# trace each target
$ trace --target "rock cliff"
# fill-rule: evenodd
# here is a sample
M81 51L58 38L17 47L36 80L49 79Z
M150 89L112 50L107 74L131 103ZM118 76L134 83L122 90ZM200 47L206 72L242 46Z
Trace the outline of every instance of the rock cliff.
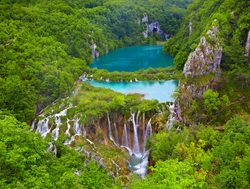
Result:
M194 52L190 53L189 57L184 66L183 72L184 78L180 81L179 88L179 94L177 98L175 112L176 110L177 118L178 119L186 124L189 124L188 112L192 103L192 100L202 97L204 92L209 89L216 89L219 83L220 79L221 71L220 66L222 55L222 47L217 36L219 31L218 26L213 26L206 34L205 36L201 37L200 41Z

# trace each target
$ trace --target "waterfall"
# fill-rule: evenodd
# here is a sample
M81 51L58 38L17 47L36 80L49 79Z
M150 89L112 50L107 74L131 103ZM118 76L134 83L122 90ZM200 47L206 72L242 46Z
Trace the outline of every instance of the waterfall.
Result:
M49 119L46 118L45 121L46 122L42 125L41 130L41 134L44 139L46 136L49 132L48 123L49 123Z
M123 134L122 139L122 145L126 147L129 147L128 136L126 124L124 124Z
M115 143L119 144L119 139L117 125L115 119L114 121L114 125L115 139Z
M48 127L49 120L50 119L46 118L45 119L38 121L38 123L37 127L36 132L40 133L43 138L47 137L46 136L50 131ZM32 125L33 129L35 126L36 125ZM34 120L33 124L35 122Z
M147 138L152 136L152 132L151 119L148 121L148 123L146 127L144 138L147 139Z
M81 135L81 129L79 124L79 120L80 119L76 118L74 124L74 129L75 135Z
M65 133L66 135L70 137L71 136L69 132L70 128L71 128L71 124L70 126L69 121L71 120L67 119L67 129Z
M140 111L138 111L136 119L136 125L139 125L139 119Z
M110 140L113 141L112 133L110 120L108 111L107 113L108 125L108 131Z
M130 155L134 154L133 153L130 147L129 142L130 144L129 137L127 130L127 127L125 123L124 126L122 138L122 143L121 147L123 147L127 149Z
M171 130L172 129L174 120L175 120L174 115L174 110L175 106L173 102L172 104L169 105L170 114L168 118L168 120L166 124L168 130Z
M54 143L53 142L49 142L49 146L47 150L51 152L52 154L56 156L57 154L57 149Z
M37 120L33 120L30 131L33 131L35 128L35 121Z
M61 124L61 118L56 116L55 118L55 122L57 126L56 127L52 132L52 136L53 140L57 141L56 140L58 139L59 135L59 128Z
M139 142L138 137L137 126L135 122L135 113L131 113L133 126L134 132L134 146L133 150L134 154L139 155L140 155Z
M144 154L145 152L146 142L148 138L151 138L152 134L152 132L151 119L149 120L144 133Z

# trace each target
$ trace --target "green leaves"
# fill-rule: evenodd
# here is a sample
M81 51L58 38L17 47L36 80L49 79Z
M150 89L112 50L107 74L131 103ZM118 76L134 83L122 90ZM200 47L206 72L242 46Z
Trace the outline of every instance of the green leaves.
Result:
M31 132L26 124L18 122L16 119L10 116L6 116L0 113L0 187L3 188L75 188L100 188L108 188L112 187L113 183L111 176L108 176L106 170L99 168L95 162L91 162L86 168L83 166L84 162L84 157L73 149L70 149L63 144L59 137L59 142L55 144L60 157L54 157L51 153L47 151L48 144L41 136ZM81 175L79 177L75 173L76 171L80 171Z

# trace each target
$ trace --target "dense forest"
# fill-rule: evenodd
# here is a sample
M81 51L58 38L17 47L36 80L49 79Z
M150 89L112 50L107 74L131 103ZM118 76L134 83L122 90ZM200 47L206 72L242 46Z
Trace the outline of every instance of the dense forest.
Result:
M16 116L20 121L28 121L32 119L36 113L56 99L67 95L71 92L74 81L80 76L84 67L92 61L91 52L91 46L95 43L100 54L103 54L112 49L122 46L147 43L141 34L145 29L145 25L137 22L146 14L152 20L157 20L161 23L163 29L173 35L179 26L186 6L189 0L169 1L139 1L126 0L112 1L82 1L58 0L56 1L1 1L1 48L1 94L0 105L4 112L8 112Z
M250 184L250 57L250 1L246 0L84 0L57 0L53 1L43 0L0 0L0 7L0 92L0 188L175 188L249 188ZM174 67L142 70L134 72L109 72L105 70L92 69L87 66L97 57L93 49L102 55L115 48L137 45L163 43L164 40L164 52L171 54L174 58ZM175 94L175 108L181 110L170 129L164 128L171 113L169 102L160 103L156 100L144 100L140 94L125 95L106 89L96 88L80 81L83 73L95 80L103 76L115 81L129 81L135 78L142 80L165 80L174 79L179 80L179 89ZM127 164L129 157L125 150L117 145L117 139L110 138L110 130L103 129L106 125L127 124L125 120L134 121L144 124L151 121L153 134L150 140L145 141L146 149L150 150L148 172L145 178L141 178L129 170ZM221 55L219 68L212 72L207 71L206 66L188 70L188 64L195 65L201 51L206 62L216 62L216 53ZM163 39L159 32L150 32L146 38L143 34L146 28L145 23L157 22L168 37ZM50 129L43 137L37 132L41 122L46 122ZM77 134L77 124L82 126L83 137ZM120 135L122 128L115 131ZM74 141L65 145L73 137ZM195 87L191 94L188 90ZM196 72L201 74L188 76ZM60 119L55 115L62 115Z

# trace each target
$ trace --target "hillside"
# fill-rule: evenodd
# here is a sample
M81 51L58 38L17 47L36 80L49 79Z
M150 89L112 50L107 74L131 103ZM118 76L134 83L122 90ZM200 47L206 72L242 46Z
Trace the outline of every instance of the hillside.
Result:
M158 188L195 188L244 189L250 187L250 8L250 0L71 0L57 0L53 1L43 0L1 0L0 5L0 92L0 188L129 188L133 189ZM173 66L137 70L133 72L117 71L112 72L87 66L95 60L117 48L141 45L157 45L162 43L164 52L171 56ZM126 94L108 89L94 87L86 81L98 81L124 87L132 83L146 82L145 87L155 82L171 81L179 84L173 93L174 101L161 102L155 99L144 99L147 94L134 92ZM158 87L158 95L163 94Z

